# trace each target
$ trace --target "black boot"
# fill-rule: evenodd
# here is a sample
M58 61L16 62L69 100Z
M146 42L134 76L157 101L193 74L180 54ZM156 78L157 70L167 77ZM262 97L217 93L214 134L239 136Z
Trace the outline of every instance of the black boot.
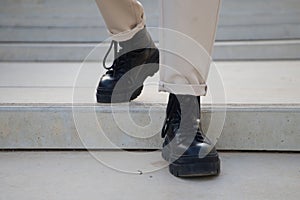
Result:
M143 89L143 83L148 76L152 76L158 71L159 67L159 52L146 29L145 27L144 29L135 34L133 38L129 40L124 42L120 42L112 41L110 48L103 61L103 65L108 71L101 78L97 90L97 102L102 103L109 103L128 102L138 97ZM114 47L115 58L112 67L106 67L105 61L113 45ZM121 77L122 79L121 83L117 84ZM118 46L122 47L118 50Z
M164 159L170 163L169 170L174 176L183 177L208 176L209 175L218 175L220 171L220 162L218 154L214 146L203 133L200 121L200 97L188 95L178 95L170 94L167 108L166 119L162 132L162 137L165 138L163 145L162 155Z

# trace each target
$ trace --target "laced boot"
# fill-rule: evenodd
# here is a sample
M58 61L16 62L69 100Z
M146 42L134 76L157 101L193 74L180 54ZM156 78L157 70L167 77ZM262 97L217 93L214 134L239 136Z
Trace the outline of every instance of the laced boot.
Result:
M136 98L141 94L143 87L143 83L147 77L152 76L158 71L159 67L159 52L146 29L145 27L144 29L135 34L133 38L129 40L124 42L120 42L112 41L109 49L105 56L103 62L103 66L107 71L101 78L97 90L96 96L99 103L111 103L128 102ZM111 67L106 67L106 60L113 46L114 46L114 61ZM123 78L120 84L116 83L123 77Z
M166 139L163 144L162 157L169 162L169 170L172 175L179 177L190 177L201 176L218 175L220 171L220 160L217 152L214 146L203 133L200 121L200 97L189 95L178 95L170 94L166 114L166 118L162 132L162 137Z

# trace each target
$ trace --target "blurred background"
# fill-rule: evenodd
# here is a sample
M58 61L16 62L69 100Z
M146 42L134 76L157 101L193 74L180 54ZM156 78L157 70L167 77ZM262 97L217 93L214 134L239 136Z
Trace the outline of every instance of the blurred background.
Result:
M0 61L82 61L93 47L96 44L108 37L105 25L94 1L92 0L0 0ZM299 59L300 17L300 0L287 0L283 1L279 0L223 0L222 5L221 14L214 57L217 60L260 60ZM145 8L147 17L147 22L148 26L158 27L159 21L159 0L141 0ZM157 42L158 37L154 36Z

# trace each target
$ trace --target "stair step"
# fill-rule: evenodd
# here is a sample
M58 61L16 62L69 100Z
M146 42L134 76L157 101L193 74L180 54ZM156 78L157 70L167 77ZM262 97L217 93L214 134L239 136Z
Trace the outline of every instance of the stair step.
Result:
M95 87L103 71L99 63L86 62L81 70L83 76L79 80L85 80L75 87L73 86L82 63L0 63L0 149L80 149L84 148L97 149L115 149L119 147L131 149L156 149L161 147L160 131L164 119L167 93L157 93L158 74L146 80L144 92L138 99L129 104L117 104L113 106L102 104L95 104ZM254 150L299 151L300 131L299 123L300 119L300 94L296 92L299 88L300 61L271 61L267 62L217 62L216 67L222 79L226 96L226 103L217 98L213 103L211 91L203 100L203 117L204 129L209 128L211 115L221 116L226 108L226 118L224 128L218 142L217 148L227 150ZM217 80L217 75L212 69L208 80ZM126 115L129 108L132 120ZM133 121L138 127L128 126Z
M82 149L86 148L91 149L116 149L120 148L129 149L160 149L163 141L160 137L160 131L164 121L165 105L150 105L132 104L131 107L130 119L127 117L126 106L120 106L113 109L105 105L64 105L46 104L42 105L32 104L18 104L8 105L2 104L0 107L0 125L1 129L0 136L0 149ZM232 105L227 108L225 125L218 142L217 148L223 150L265 150L288 151L300 151L299 145L300 139L299 133L300 109L300 105L248 105L246 106ZM202 110L204 119L204 129L206 130L209 125L209 118L213 108L204 105ZM142 127L150 124L150 119L148 113L151 108L152 125L151 129ZM131 124L134 124L140 128L135 130ZM98 119L95 121L95 114ZM74 122L75 115L76 127Z
M94 48L95 52L86 59L93 62L98 61L104 57L100 55L104 55L110 45L107 43L98 44L96 43L0 43L0 60L12 62L28 62L32 61L51 62L80 62L84 60ZM300 59L299 50L300 52L300 40L269 40L267 41L236 41L216 42L214 50L213 59L218 61L243 60L292 60Z
M86 152L56 152L20 152L15 152L0 152L0 163L1 179L0 186L2 199L43 199L47 200L56 199L60 200L65 199L98 199L116 199L147 200L154 199L159 200L172 199L176 200L190 198L209 197L209 199L222 200L243 199L247 200L258 199L268 199L279 200L283 199L296 200L300 197L299 187L300 183L299 172L300 161L299 154L271 153L234 153L220 152L222 164L220 177L189 179L182 179L174 178L168 171L167 163L163 161L159 152L152 152L152 157L144 155L150 152L130 152L108 151Z
M41 1L31 0L27 0L23 2L7 0L2 0L0 3L0 42L92 42L106 40L107 34L105 24L97 7L95 1L85 0L65 0L54 2L47 0ZM227 0L222 2L220 14L220 18L217 35L217 40L262 40L293 39L300 38L299 7L299 0L266 0L262 2L261 0L244 1L236 0ZM147 24L150 27L159 27L160 4L159 0L141 0L144 6L146 12Z

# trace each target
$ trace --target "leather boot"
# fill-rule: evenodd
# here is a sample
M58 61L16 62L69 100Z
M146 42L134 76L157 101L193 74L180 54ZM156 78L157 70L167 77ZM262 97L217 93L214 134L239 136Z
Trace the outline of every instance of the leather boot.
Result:
M220 160L217 152L214 146L203 133L200 121L200 97L189 95L178 95L170 94L167 107L166 118L162 132L162 137L165 138L163 145L162 155L165 160L169 162L169 170L172 175L179 177L190 177L201 176L218 175L220 171Z
M159 51L152 40L150 35L145 28L134 35L133 39L123 42L112 41L111 45L104 59L103 64L104 68L108 70L101 78L98 86L96 95L98 103L111 103L128 102L136 98L141 94L143 87L143 83L148 76L152 76L158 71L159 67ZM115 58L112 66L108 67L105 65L107 57L113 46L114 46L114 54ZM120 84L116 83L123 77L123 78Z

